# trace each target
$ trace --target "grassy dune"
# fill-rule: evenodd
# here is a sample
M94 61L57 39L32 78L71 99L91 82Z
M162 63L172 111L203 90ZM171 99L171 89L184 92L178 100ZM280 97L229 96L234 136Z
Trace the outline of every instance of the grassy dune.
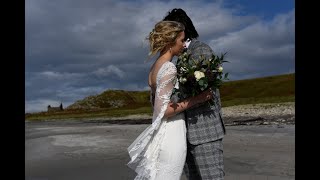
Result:
M149 91L135 91L113 90L108 90L96 96L90 96L76 102L68 107L64 111L58 112L50 112L29 113L25 115L25 120L63 119L76 119L110 117L115 117L139 114L147 114L151 115L151 108L149 100ZM246 104L268 103L291 102L295 102L295 74L286 74L284 75L273 76L267 77L250 79L226 82L220 89L222 105L223 107Z
M224 107L245 104L269 103L288 102L295 102L295 74L286 74L284 75L272 76L268 77L251 79L234 81L226 82L220 89L222 105Z

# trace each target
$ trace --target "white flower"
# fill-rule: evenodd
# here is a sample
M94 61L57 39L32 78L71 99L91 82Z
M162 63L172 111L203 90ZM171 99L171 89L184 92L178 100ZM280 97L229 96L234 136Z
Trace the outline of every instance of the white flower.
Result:
M218 72L222 72L223 71L223 67L221 65L218 69Z
M203 77L205 77L205 74L203 72L199 71L195 71L194 74L194 75L196 79L196 81L198 81Z
M186 78L180 77L179 79L179 83L180 81L183 85L187 80Z

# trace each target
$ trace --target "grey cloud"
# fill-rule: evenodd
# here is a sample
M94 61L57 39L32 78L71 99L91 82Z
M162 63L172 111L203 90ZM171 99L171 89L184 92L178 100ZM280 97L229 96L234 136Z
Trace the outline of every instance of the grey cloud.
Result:
M281 15L268 24L253 15L241 16L236 15L236 9L225 9L222 5L223 1L217 1L213 3L206 3L202 1L189 1L185 2L175 1L134 1L90 0L58 0L54 1L44 0L27 0L26 5L26 20L25 57L26 64L25 68L26 80L26 111L36 111L48 103L63 101L65 105L70 104L87 96L100 93L108 89L143 90L148 90L147 75L154 58L147 62L148 46L145 38L156 22L160 21L171 8L178 7L185 9L192 19L200 35L200 39L210 44L216 52L228 50L228 57L232 63L226 64L226 70L230 71L234 79L256 76L262 76L269 73L279 74L294 69L294 27L294 13ZM278 57L277 63L273 58Z
M294 54L295 47L294 26L294 14L292 10L291 12L277 16L276 16L273 21L267 22L257 22L242 29L210 41L210 46L212 46L217 53L227 52L226 60L231 62L225 64L225 71L231 71L233 75L230 76L233 80L242 79L249 77L258 77L286 73L290 73L294 72L294 63L295 59Z
M110 65L106 68L100 68L94 72L92 72L98 76L105 77L106 77L115 75L121 79L125 77L125 72L124 72L117 67L113 65Z

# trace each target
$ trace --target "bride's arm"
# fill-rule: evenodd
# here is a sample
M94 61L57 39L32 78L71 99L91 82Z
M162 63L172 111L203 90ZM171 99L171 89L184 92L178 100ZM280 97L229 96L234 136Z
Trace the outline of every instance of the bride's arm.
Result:
M197 96L188 98L178 103L174 103L170 101L170 97L171 97L175 82L177 77L176 76L177 72L175 67L174 64L170 63L165 68L161 69L159 82L158 80L157 85L157 87L155 95L154 106L153 112L156 117L159 115L163 114L163 117L167 118L168 117L172 116L192 107L197 104L202 103L209 100L210 99L212 99L212 92L209 90L205 91Z
M164 117L170 117L186 110L196 105L197 104L205 102L213 98L211 89L209 89L196 96L188 98L178 103L169 102L167 108L165 112Z

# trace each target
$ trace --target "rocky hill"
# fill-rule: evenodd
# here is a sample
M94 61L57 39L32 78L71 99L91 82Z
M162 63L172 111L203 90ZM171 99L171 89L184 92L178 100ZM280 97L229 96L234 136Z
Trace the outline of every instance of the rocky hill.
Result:
M295 98L295 74L284 74L286 75L281 75L258 78L234 81L225 82L220 90L221 95L222 107L245 104L267 103L282 102L294 102ZM135 91L113 90L107 90L102 93L98 95L93 96L89 96L81 100L79 100L67 107L66 110L73 110L77 109L86 110L111 109L116 108L136 108L150 106L149 97L149 91Z
M81 100L79 100L67 107L66 110L79 109L88 109L86 110L93 109L116 108L125 107L129 108L132 107L141 107L149 104L149 91L135 91L113 90L107 90L100 94L95 96L90 96L85 98Z

